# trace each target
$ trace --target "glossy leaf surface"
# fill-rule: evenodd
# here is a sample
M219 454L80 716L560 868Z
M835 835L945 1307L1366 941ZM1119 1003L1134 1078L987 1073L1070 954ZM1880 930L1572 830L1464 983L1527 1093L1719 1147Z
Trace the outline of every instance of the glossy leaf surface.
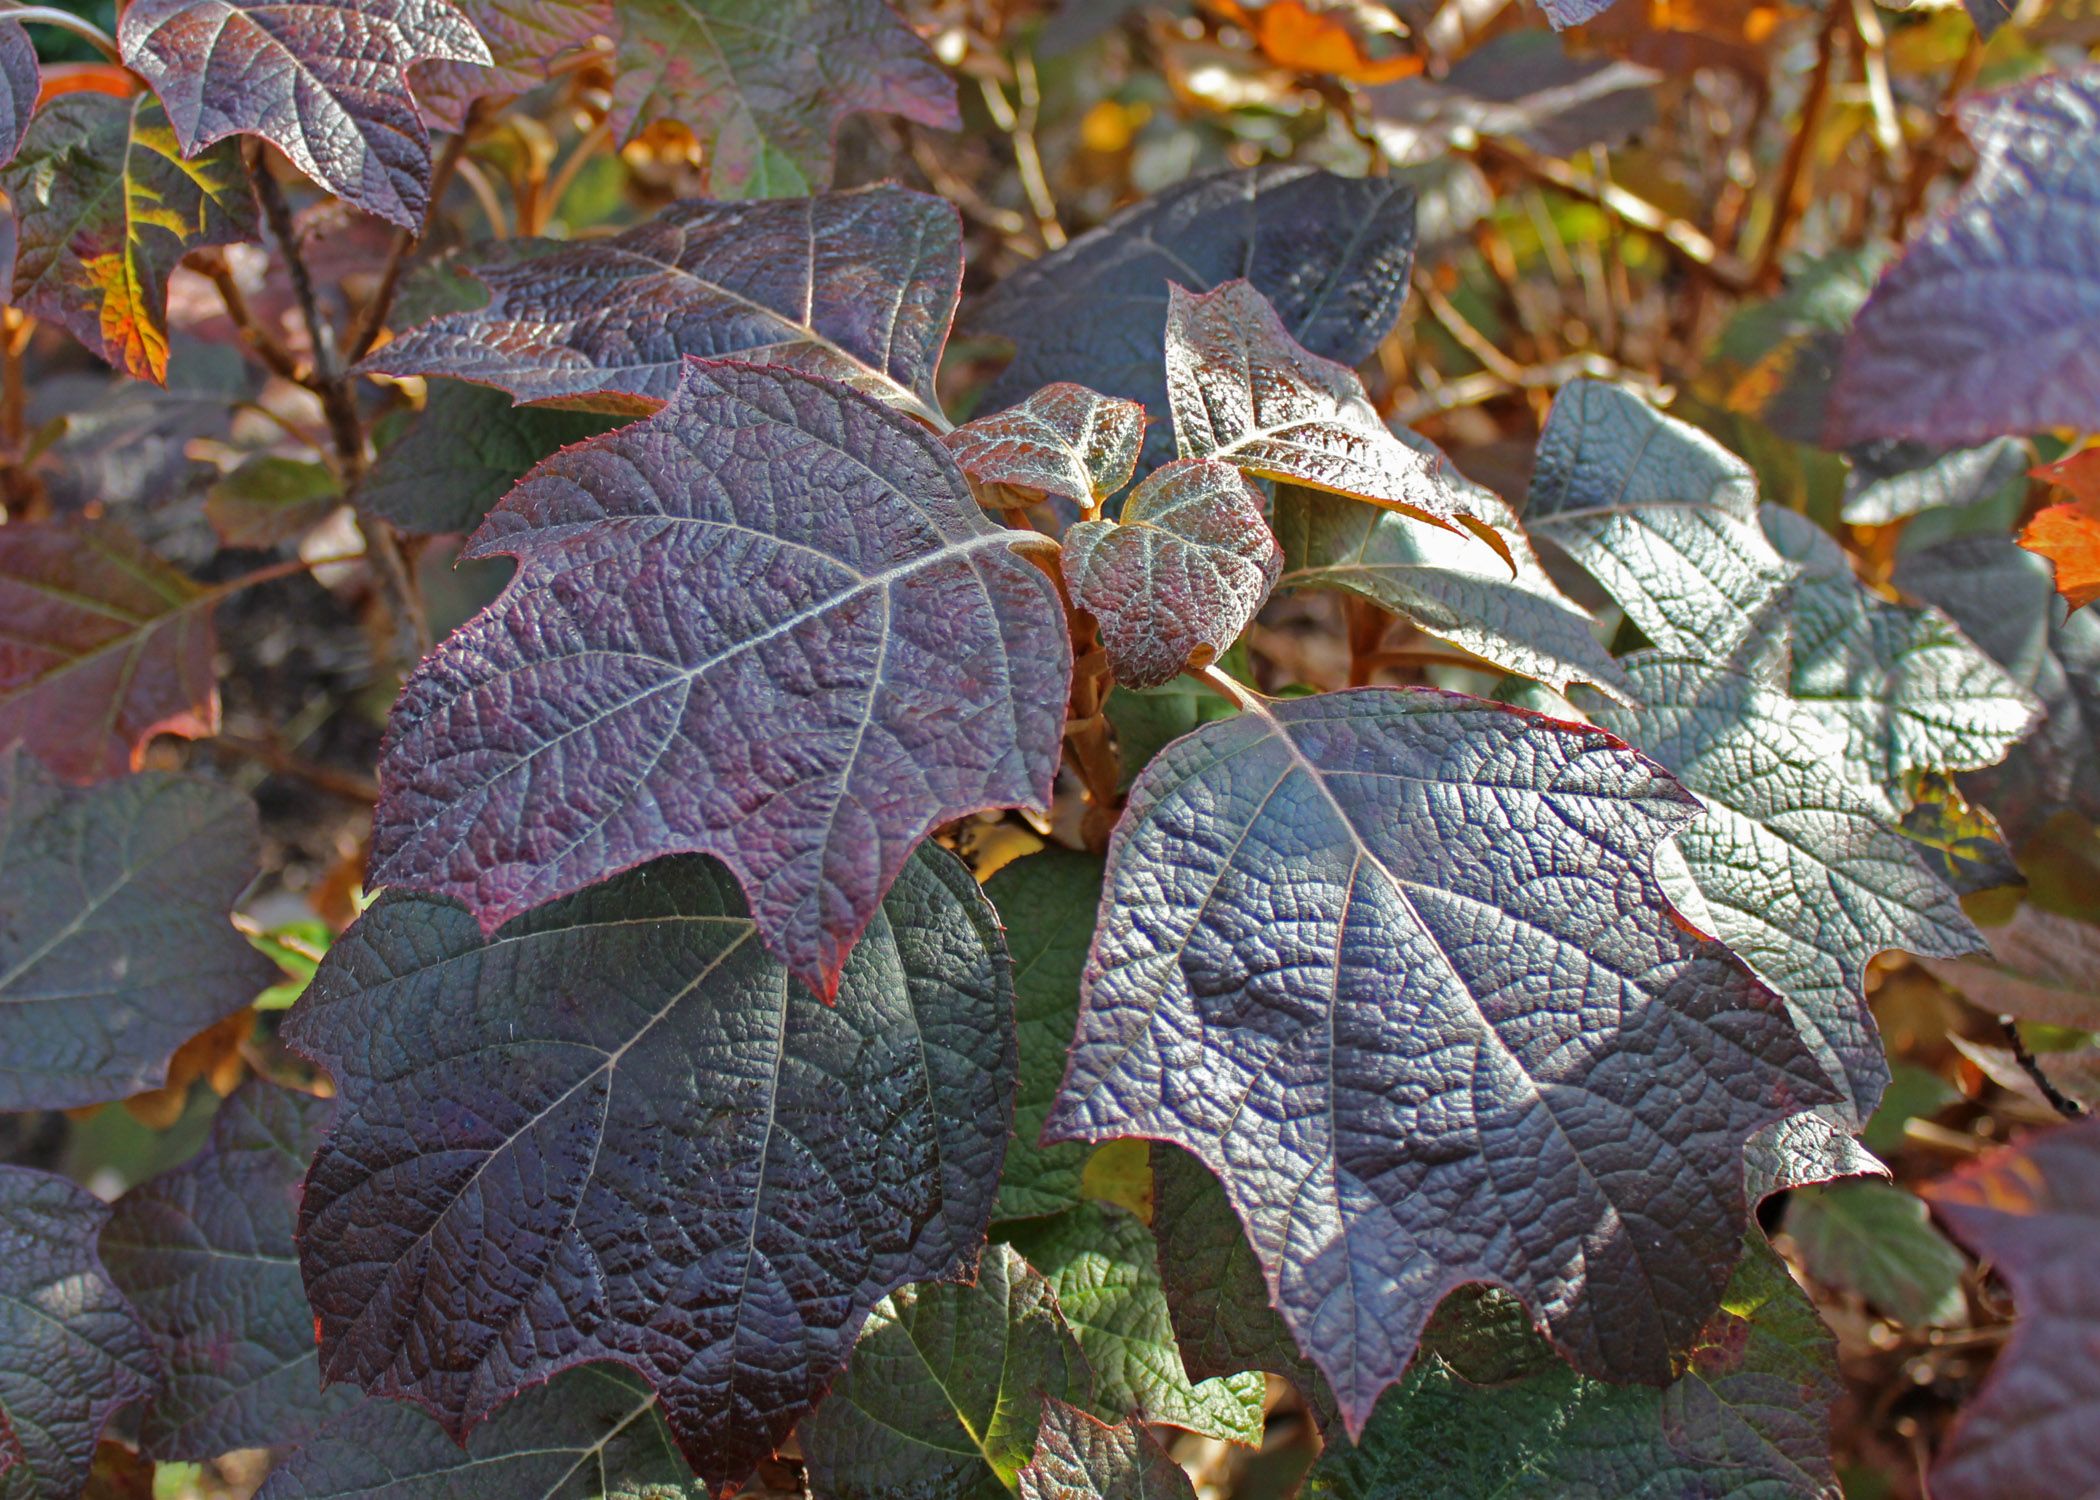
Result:
M100 1243L112 1279L136 1305L159 1356L165 1379L141 1422L142 1450L158 1459L202 1461L236 1449L291 1446L356 1399L346 1387L322 1391L312 1321L298 1270L293 1240L298 1185L334 1110L331 1102L252 1079L222 1105L205 1149L189 1163L132 1189L118 1200Z
M1024 487L1067 497L1093 508L1131 481L1145 433L1146 411L1135 402L1106 397L1070 382L1047 386L1019 405L967 423L943 438L961 468L982 483Z
M616 1358L644 1373L693 1467L716 1489L739 1482L824 1393L871 1305L904 1283L966 1272L984 1235L1007 1131L1014 1066L1010 970L991 909L953 856L932 849L909 864L846 966L835 1007L821 1004L764 951L736 886L720 864L695 857L657 863L536 911L486 939L455 904L391 891L334 948L284 1026L286 1040L331 1071L342 1110L305 1183L298 1239L326 1377L417 1400L461 1438L506 1398L571 1365Z
M1609 736L1471 699L1424 690L1368 689L1279 702L1202 728L1158 757L1139 780L1110 850L1109 897L1086 976L1078 1041L1049 1133L1091 1139L1134 1134L1184 1145L1220 1175L1252 1237L1277 1306L1359 1430L1379 1394L1403 1373L1422 1325L1446 1290L1484 1278L1515 1288L1582 1369L1657 1383L1715 1305L1740 1241L1743 1142L1763 1126L1832 1097L1779 1001L1718 945L1685 934L1648 869L1657 844L1691 820L1691 796Z
M2018 1315L2011 1340L1999 1353L1986 1384L1958 1421L1932 1469L1932 1494L1940 1500L2004 1500L2013 1495L2089 1494L2100 1471L2100 1387L2093 1379L2091 1350L2100 1333L2100 1274L2091 1251L2100 1221L2100 1119L2088 1119L2038 1135L1929 1185L1925 1194L1958 1239L1988 1260L2010 1286Z
M220 705L212 663L214 640L210 607L216 596L156 556L125 531L106 524L53 522L0 527L0 616L8 621L7 639L0 643L0 746L21 742L66 780L89 781L135 772L152 737L164 733L195 737L215 733Z
M845 1371L800 1437L814 1493L828 1500L883 1500L899 1494L939 1496L946 1500L998 1500L1015 1489L1017 1474L1033 1455L1045 1396L1084 1405L1092 1389L1092 1374L1047 1282L1008 1245L986 1246L973 1285L942 1283L906 1287L876 1307Z
M0 1164L0 1389L0 1496L8 1500L69 1500L82 1492L103 1426L118 1409L151 1393L158 1376L153 1350L136 1314L107 1276L96 1254L96 1237L110 1210L82 1188L51 1174Z
M1795 1243L1803 1267L1817 1282L1859 1294L1871 1305L1913 1328L1957 1325L1966 1318L1967 1308L1961 1284L1967 1261L1930 1222L1926 1205L1915 1194L1889 1183L1845 1182L1824 1186L1800 1186L1788 1200L1785 1227Z
M230 925L229 910L256 872L258 835L253 803L225 786L154 772L87 789L64 786L19 749L0 752L0 1110L71 1107L121 1098L162 1083L173 1052L187 1039L246 1005L277 971Z
M487 63L491 56L477 31L451 0L137 0L121 15L117 35L126 64L153 85L186 155L238 133L268 139L311 179L345 201L405 228L420 230L428 206L431 158L427 131L408 87L406 68L423 59Z
M1070 658L1062 612L1049 578L1008 550L1015 535L988 522L937 438L847 388L784 370L693 362L675 400L659 415L563 452L539 467L492 513L465 556L515 555L522 566L503 597L426 659L397 704L382 759L373 880L458 895L489 930L518 913L659 855L693 850L723 858L747 889L764 942L821 995L831 992L846 954L919 839L937 823L987 807L1046 806L1060 745Z
M0 183L14 208L17 230L12 297L25 312L62 323L92 351L136 378L164 381L168 358L167 277L189 250L254 238L258 216L236 146L222 144L185 161L162 108L149 97L118 98L96 91L65 94L38 114L15 161L0 173Z
M1004 409L1054 381L1075 382L1107 395L1136 400L1155 414L1168 408L1161 360L1170 282L1199 293L1241 276L1272 301L1288 334L1313 354L1352 367L1367 358L1393 326L1405 297L1414 244L1414 190L1394 179L1347 179L1300 165L1273 164L1189 179L1128 208L1064 247L1027 264L1000 282L969 312L964 325L973 333L1003 335L1017 342L1018 355L985 392L983 410ZM1174 453L1163 425L1150 434L1144 461L1156 465Z
M1195 1500L1195 1492L1187 1475L1143 1426L1129 1420L1106 1425L1076 1407L1050 1397L1045 1403L1034 1456L1016 1475L1021 1500Z
M2078 66L1965 102L1960 117L1978 160L1965 188L1913 237L1900 260L1882 277L1849 333L1829 412L1829 440L1839 446L1879 437L1910 437L1946 445L2060 427L2086 430L2100 424L2100 377L2089 352L2100 323L2100 274L2091 258L2100 226L2100 67Z
M605 240L515 242L469 264L492 294L486 306L441 316L396 338L361 368L391 375L447 376L502 388L522 402L553 402L623 412L649 412L674 394L687 355L784 365L840 380L912 409L937 412L932 377L952 319L961 272L959 221L954 209L936 198L884 185L811 198L744 204L691 200L673 204L647 222Z
M1119 521L1081 521L1066 529L1061 563L1074 605L1094 615L1116 681L1138 688L1163 686L1187 668L1207 666L1229 647L1264 603L1282 565L1282 553L1263 518L1261 498L1231 463L1185 457L1156 469L1126 498Z

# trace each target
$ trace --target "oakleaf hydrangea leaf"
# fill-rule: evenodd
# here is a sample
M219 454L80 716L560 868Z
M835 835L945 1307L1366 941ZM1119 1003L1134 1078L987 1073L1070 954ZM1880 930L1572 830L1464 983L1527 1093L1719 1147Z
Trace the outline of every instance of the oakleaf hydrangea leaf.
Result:
M701 1487L695 1485L647 1382L633 1370L615 1364L595 1364L565 1371L506 1402L458 1444L428 1414L403 1402L369 1397L337 1417L271 1471L256 1500L592 1500L700 1500Z
M610 430L616 421L598 414L515 406L503 392L456 381L433 380L425 408L404 434L383 452L357 486L357 502L401 530L416 535L469 534L481 523L490 508L537 464L563 447Z
M1616 1500L1840 1500L1829 1456L1831 1403L1842 1393L1833 1340L1776 1255L1758 1245L1735 1272L1719 1309L1696 1339L1682 1375L1660 1391L1611 1385L1582 1376L1553 1361L1505 1297L1479 1298L1467 1328L1452 1328L1423 1353L1356 1443L1333 1440L1306 1484L1307 1500L1559 1500L1606 1495Z
M1127 1420L1105 1425L1078 1408L1053 1398L1045 1398L1034 1458L1016 1474L1021 1500L1195 1500L1195 1491L1185 1472L1141 1424Z
M1961 121L1977 155L1977 167L1961 193L1925 225L1877 285L1846 339L1840 377L1831 391L1828 438L1835 447L1883 437L1910 437L1941 444L1973 444L1998 435L2100 427L2100 371L2090 353L2100 325L2100 275L2092 251L2100 233L2100 69L2089 64L2051 73L1963 104Z
M615 25L612 0L454 0L481 36L491 56L486 66L460 61L424 61L413 64L408 75L424 117L448 130L462 127L468 107L478 97L525 94L548 78L550 66L588 46L596 35L611 35Z
M152 1347L133 1309L109 1279L96 1254L96 1237L110 1210L85 1190L57 1176L0 1164L0 1496L8 1500L69 1500L82 1494L102 1427L118 1409L151 1393L159 1374Z
M1992 960L1927 963L1934 975L1982 1011L2077 1030L2100 1030L2100 928L2023 902L2008 923L1984 929Z
M1183 1365L1162 1283L1157 1247L1150 1229L1127 1207L1090 1200L1055 1218L1025 1227L1012 1243L1049 1282L1095 1376L1093 1411L1111 1421L1134 1415L1148 1422L1170 1424L1217 1438L1258 1446L1262 1439L1264 1382L1259 1372L1238 1372L1194 1384Z
M994 1244L985 1248L974 1285L930 1284L902 1288L876 1307L844 1373L800 1436L814 1492L828 1500L883 1500L900 1494L938 1496L945 1500L1003 1500L1035 1450L1044 1397L1084 1404L1092 1391L1092 1374L1049 1285L1011 1246Z
M1188 179L1126 209L1063 248L1028 263L997 284L964 320L971 333L1007 336L1017 343L1017 356L984 393L983 410L999 410L1054 382L1067 381L1162 412L1168 404L1161 357L1170 283L1201 293L1233 278L1244 278L1272 302L1288 334L1312 354L1352 367L1369 357L1393 326L1406 295L1415 237L1415 192L1398 178L1345 178L1297 164L1273 164ZM1163 426L1146 443L1144 462L1153 467L1174 453Z
M136 378L164 381L168 359L167 278L183 255L194 249L252 239L257 229L257 210L236 146L226 142L184 160L162 108L149 97L118 98L90 90L63 95L38 114L23 144L23 152L0 176L18 222L13 284L15 306L65 325L93 352Z
M2010 1341L1999 1353L1984 1388L1962 1412L1931 1473L1932 1493L1939 1500L2006 1500L2006 1496L2089 1495L2100 1475L2100 1384L2093 1379L2092 1349L2100 1334L2100 1270L2092 1251L2100 1225L2100 1119L2089 1118L2028 1139L1924 1187L1924 1194L1957 1238L1990 1262L2011 1288L2018 1315Z
M1866 1003L1867 964L1887 949L1944 959L1983 950L1983 941L1949 889L1930 872L1913 843L1888 823L1878 799L1843 775L1844 737L1782 691L1735 668L1643 651L1621 661L1644 709L1599 706L1589 710L1592 720L1652 756L1703 800L1706 812L1677 835L1676 844L1704 900L1712 931L1786 997L1791 1015L1833 1082L1843 1086L1855 1124L1871 1115L1888 1077L1883 1046Z
M1843 502L1842 520L1853 525L1880 525L1939 507L1971 504L1983 500L2024 476L2032 457L2027 442L2007 436L1977 447L1936 450L1913 441L1884 441L1862 445L1847 453L1851 463Z
M954 430L944 440L963 470L982 483L1024 487L1073 498L1092 511L1132 480L1146 424L1146 410L1136 402L1102 396L1081 386L1066 382L1049 385L1013 408L977 419Z
M758 198L804 194L830 186L834 136L842 117L862 110L894 113L940 130L959 127L954 84L925 44L884 0L617 0L611 124L625 141L659 119L687 125L707 154L711 189L720 198Z
M1125 500L1119 521L1083 521L1066 528L1061 563L1074 605L1096 617L1111 670L1117 681L1138 688L1164 686L1185 669L1206 666L1231 645L1265 601L1282 565L1282 553L1263 518L1261 497L1231 463L1185 457L1154 470Z
M1078 1204L1089 1147L1071 1142L1040 1144L1041 1128L1058 1091L1076 1024L1080 983L1100 901L1104 865L1098 857L1052 846L1003 866L985 884L985 892L1002 919L1013 964L1019 1067L1013 1134L1007 1145L994 1218L1022 1219L1059 1213Z
M1167 382L1177 445L1182 456L1221 460L1253 473L1372 501L1448 529L1463 521L1498 552L1508 545L1468 509L1471 496L1444 477L1444 460L1400 441L1386 428L1353 370L1310 353L1291 338L1275 309L1248 280L1232 280L1205 294L1170 285L1165 341Z
M2070 807L2088 819L2100 821L2100 612L2072 610L2055 595L2049 563L1999 537L1967 537L1901 558L1890 580L1903 593L1944 610L2015 682L2035 695L2043 705L2043 721L1998 764L1962 778L1964 789L1990 809L2016 841L2025 839L2059 810Z
M870 1307L902 1284L965 1273L982 1243L1010 1121L1014 1052L1010 972L992 910L954 856L932 847L906 867L845 967L835 1007L820 1003L765 951L735 883L716 861L690 857L659 862L533 912L486 938L455 903L390 891L335 945L283 1028L286 1041L328 1069L341 1092L340 1114L305 1182L297 1238L326 1378L417 1401L461 1439L505 1399L573 1365L614 1358L642 1372L689 1462L718 1493L735 1486L823 1395Z
M63 778L81 782L122 775L139 769L148 743L158 733L194 737L216 733L219 715L211 608L218 593L196 584L116 526L68 522L10 524L0 529L0 616L8 621L7 639L0 643L0 746L21 742Z
M205 1149L192 1161L124 1193L101 1237L101 1249L113 1280L136 1304L166 1376L141 1422L141 1450L158 1459L202 1461L235 1449L289 1446L302 1440L355 1399L345 1387L322 1391L310 1309L301 1283L293 1240L298 1185L333 1112L333 1103L257 1080L242 1085L220 1109Z
M76 1107L125 1097L165 1082L171 1056L185 1040L248 1004L277 971L231 924L228 910L255 874L258 852L257 818L251 800L223 785L153 771L84 790L60 784L20 749L0 752L0 1110Z
M276 145L307 177L345 201L408 229L420 230L428 207L431 160L428 133L408 87L406 68L422 59L487 64L491 56L480 35L451 0L135 0L121 15L117 34L124 62L154 87L186 155L236 134L258 135Z
M1968 1306L1961 1290L1966 1258L1931 1224L1926 1206L1915 1194L1889 1183L1864 1181L1797 1187L1787 1201L1785 1225L1807 1274L1819 1284L1852 1292L1909 1328L1955 1326L1965 1320Z
M1178 741L1141 775L1111 846L1105 909L1088 966L1071 1068L1045 1134L1095 1140L1131 1134L1183 1145L1220 1176L1252 1238L1277 1308L1332 1386L1352 1430L1405 1369L1422 1326L1446 1290L1483 1279L1515 1290L1578 1368L1603 1377L1661 1383L1715 1305L1741 1244L1743 1143L1766 1125L1834 1097L1775 996L1718 943L1688 935L1649 870L1656 846L1693 818L1692 795L1608 734L1433 690L1364 689L1254 706Z
M622 412L651 412L675 393L687 355L789 366L836 379L921 414L938 413L932 378L952 319L962 266L957 211L940 200L888 184L812 198L745 204L687 201L672 204L651 220L604 240L512 242L467 265L492 293L486 306L446 314L402 335L364 363L363 370L393 375L447 376L502 388L522 402L556 403Z
M20 21L0 20L0 165L5 165L18 151L31 124L40 89L40 68L34 45Z
M488 930L527 909L668 852L712 852L738 873L766 944L822 996L916 843L937 823L988 807L1047 806L1061 739L1071 657L1052 581L1009 549L1016 535L989 522L936 437L844 386L780 369L693 361L674 400L658 415L564 451L542 464L493 511L464 556L515 555L522 565L505 594L422 663L395 710L381 762L373 880L459 896Z

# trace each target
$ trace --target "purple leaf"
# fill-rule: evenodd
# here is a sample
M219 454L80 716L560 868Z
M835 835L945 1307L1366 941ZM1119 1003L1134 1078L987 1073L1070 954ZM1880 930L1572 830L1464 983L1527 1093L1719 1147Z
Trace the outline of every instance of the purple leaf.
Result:
M2002 434L2100 427L2100 114L2100 67L2084 66L2040 77L1964 104L1960 117L1979 159L1969 183L1913 239L1873 291L1846 340L1839 378L1831 394L1827 441L1838 448L1878 438L1914 438L1943 446L1974 444Z
M25 28L18 20L0 20L0 165L4 165L15 156L30 126L39 96L41 77L37 54Z
M491 60L485 67L464 61L423 61L410 67L409 78L422 113L433 123L449 130L462 127L469 106L476 98L525 94L549 78L549 66L588 47L596 35L613 33L615 12L612 0L455 0L487 45Z
M1009 549L1020 536L989 523L935 436L843 386L784 370L693 361L673 401L656 416L564 451L539 466L490 516L464 556L514 555L522 566L503 596L423 662L396 707L381 761L373 879L459 897L489 931L520 912L668 852L712 852L738 873L766 944L822 996L832 994L844 959L918 841L937 823L990 807L1047 806L1060 748L1070 669L1069 641L1051 580Z
M1425 690L1366 689L1261 705L1187 735L1141 775L1110 850L1109 891L1084 986L1079 1040L1046 1136L1098 1140L1132 1134L1181 1144L1218 1173L1250 1233L1277 1308L1333 1388L1352 1432L1406 1367L1423 1324L1447 1290L1477 1280L1513 1289L1581 1371L1660 1385L1714 1308L1742 1243L1744 1142L1762 1127L1833 1097L1775 995L1719 944L1688 935L1650 870L1657 845L1694 816L1692 796L1611 736L1473 699Z
M1144 1426L1128 1419L1109 1425L1054 1397L1045 1397L1033 1458L1016 1475L1021 1500L1195 1500L1195 1492L1187 1475Z
M930 846L905 869L845 967L835 1006L822 1005L764 950L733 879L714 861L688 857L656 863L526 916L487 939L456 904L390 891L335 945L286 1023L286 1041L327 1068L341 1092L340 1115L306 1179L297 1240L327 1377L422 1404L459 1440L509 1397L574 1365L613 1359L649 1382L687 1459L717 1493L727 1494L824 1394L871 1306L903 1284L967 1274L982 1245L1010 1120L1016 1058L1010 968L992 910L955 857Z
M932 380L951 322L961 274L960 223L955 210L940 200L886 184L813 198L745 204L692 201L672 204L649 222L604 241L517 241L471 267L493 294L486 306L440 317L397 338L361 368L390 375L450 376L508 390L517 400L630 412L651 412L676 390L684 357L725 358L797 368L847 383L921 415L939 414Z
M1123 685L1139 688L1163 686L1187 668L1206 666L1231 645L1266 600L1282 565L1282 553L1262 516L1261 497L1231 464L1201 458L1177 460L1153 471L1124 502L1120 521L1082 521L1067 528L1061 565L1075 606L1096 616L1112 673Z
M189 155L233 134L254 134L273 143L313 182L356 206L409 229L420 229L428 207L431 160L428 134L408 87L405 69L423 58L487 64L490 52L466 17L448 0L135 0L120 18L118 37L125 63L145 78L158 94L184 150Z
M1018 406L966 423L943 438L960 467L980 483L1020 487L1068 497L1097 512L1103 501L1131 482L1147 422L1144 408L1134 402L1104 397L1080 385L1061 383L1046 386Z

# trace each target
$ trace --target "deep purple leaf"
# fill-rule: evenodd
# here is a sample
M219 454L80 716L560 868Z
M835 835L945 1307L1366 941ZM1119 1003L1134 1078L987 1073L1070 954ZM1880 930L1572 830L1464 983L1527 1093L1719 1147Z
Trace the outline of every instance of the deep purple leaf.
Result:
M1424 1322L1446 1290L1481 1279L1514 1289L1578 1368L1602 1377L1661 1383L1715 1306L1741 1245L1744 1141L1767 1124L1833 1098L1778 999L1717 943L1688 936L1649 869L1658 844L1691 820L1696 804L1680 786L1610 736L1473 699L1426 690L1368 689L1274 703L1204 727L1161 754L1139 779L1110 851L1109 892L1084 987L1079 1039L1046 1135L1096 1140L1131 1134L1182 1144L1220 1175L1252 1237L1277 1307L1331 1384L1353 1431L1406 1366Z
M2087 65L2051 73L1963 104L1961 118L1979 162L1966 187L1916 234L1873 292L1846 339L1841 372L1831 396L1827 440L1838 448L1877 438L1914 438L1949 447L2062 426L2082 431L2100 426L2100 129L2100 67Z
M515 555L522 566L504 595L423 663L397 705L383 755L372 880L457 895L489 931L522 911L668 852L712 852L739 874L767 945L820 994L830 994L845 956L920 838L937 823L985 808L1047 804L1061 741L1071 655L1052 582L1009 549L1018 536L989 522L937 438L846 387L784 370L693 361L673 402L657 416L562 452L536 469L489 517L465 556Z
M109 1279L96 1254L96 1237L110 1210L80 1187L48 1173L0 1165L0 1494L11 1500L69 1500L82 1494L102 1427L119 1408L150 1394L159 1375L154 1352L136 1313Z
M1195 1500L1195 1492L1188 1476L1144 1426L1128 1419L1109 1425L1080 1409L1051 1397L1045 1397L1034 1456L1016 1475L1021 1500Z
M248 798L221 785L155 771L82 790L60 784L20 748L0 752L0 1110L75 1107L117 1099L164 1083L171 1054L187 1039L248 1004L278 971L231 926L228 910L256 872L258 836L254 806Z
M356 206L404 227L420 230L428 205L431 162L428 133L408 87L406 68L422 59L486 63L491 55L473 26L450 0L134 0L119 19L118 38L125 63L153 85L187 154L238 133L269 140L314 182Z
M676 202L646 223L604 240L512 242L469 266L493 294L487 306L443 316L404 334L365 363L364 370L395 375L449 376L507 389L518 401L586 405L609 411L649 412L674 394L685 356L724 357L791 367L840 380L921 414L938 413L932 381L953 314L961 273L960 223L952 206L889 184L819 197L747 204Z
M114 1283L134 1300L158 1353L166 1379L141 1420L141 1450L155 1459L203 1461L235 1449L287 1446L302 1441L354 1398L343 1388L322 1392L311 1315L300 1279L293 1242L298 1184L333 1112L333 1102L254 1080L242 1085L220 1109L205 1149L192 1161L124 1193L102 1234L101 1249Z
M721 865L699 857L660 862L534 912L485 939L454 903L391 891L334 946L283 1034L336 1078L342 1110L306 1181L298 1238L326 1378L416 1400L461 1438L505 1399L571 1365L614 1359L642 1372L693 1467L718 1491L743 1479L825 1392L871 1305L900 1285L967 1272L984 1237L1010 1120L1015 1064L1010 968L992 910L954 856L931 846L908 865L845 967L835 1007L819 1003L764 949L736 885Z
M1027 488L1072 498L1091 511L1132 480L1147 420L1144 408L1135 402L1102 396L1077 384L1057 383L1040 390L1019 405L967 423L943 438L961 468L980 483Z
M2093 1251L2100 1230L2100 1119L2088 1119L2035 1136L1926 1186L1923 1193L1958 1238L1994 1266L2010 1285L2018 1315L2011 1340L1999 1353L1983 1391L1964 1409L1930 1476L1934 1500L2022 1500L2026 1497L2084 1497L2100 1491L2100 1379L2095 1378L2094 1347L2100 1340L2100 1264Z
M34 47L22 23L11 20L0 20L0 166L12 160L30 126L40 91L40 68Z

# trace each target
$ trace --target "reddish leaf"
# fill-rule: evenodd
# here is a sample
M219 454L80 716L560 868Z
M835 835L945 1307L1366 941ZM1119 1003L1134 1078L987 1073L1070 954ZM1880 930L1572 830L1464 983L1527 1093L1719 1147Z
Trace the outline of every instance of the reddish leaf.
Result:
M121 16L117 35L125 61L155 88L188 154L237 133L257 135L277 146L306 175L336 196L406 228L420 229L427 209L431 161L427 131L410 93L405 70L421 58L489 63L489 49L451 0L136 0Z
M1100 520L1075 523L1065 534L1062 566L1074 603L1097 618L1112 672L1120 683L1138 688L1163 686L1186 668L1206 666L1232 644L1266 599L1282 567L1282 552L1262 517L1261 497L1232 465L1207 459L1180 459L1154 471L1125 501L1120 522Z
M549 66L589 45L597 34L611 34L615 25L613 0L455 0L482 37L493 59L486 67L463 61L427 61L413 64L408 75L424 116L446 129L459 129L471 102L480 97L524 94L549 78Z
M214 641L210 609L219 592L199 586L114 526L69 522L0 526L0 617L8 622L0 643L0 746L20 742L65 779L83 782L135 772L152 737L160 732L192 737L216 733L219 707L212 661Z
M1080 1409L1052 1397L1044 1397L1034 1456L1015 1476L1022 1500L1194 1500L1195 1492L1187 1475L1143 1425L1128 1419L1111 1425L1101 1422Z
M39 64L33 44L20 21L0 20L0 166L13 159L29 129L40 92Z
M1022 487L1071 498L1095 513L1103 501L1132 480L1144 434L1147 413L1139 403L1103 396L1074 383L1060 382L1045 387L1017 406L965 424L943 438L961 468L982 483Z
M2019 1314L2010 1343L2000 1352L1982 1391L1962 1414L1931 1475L1934 1500L2018 1500L2022 1497L2090 1495L2100 1486L2100 1380L2093 1353L2100 1340L2100 1264L2093 1247L2100 1230L2100 1119L2089 1119L2035 1136L1920 1189L1959 1239L1988 1260L2009 1283Z
M512 243L472 268L493 294L485 307L444 315L396 339L362 367L390 375L450 376L508 390L517 400L627 412L650 412L672 395L685 356L725 357L798 368L843 381L925 415L939 411L932 380L953 314L961 273L960 222L955 210L938 199L887 184L814 198L748 204L674 203L651 221L605 241Z
M487 930L534 906L667 852L713 852L739 874L766 943L821 995L834 992L841 963L915 845L934 824L983 808L1047 804L1061 737L1071 658L1051 581L1008 549L1019 536L990 524L937 438L847 387L785 370L691 360L679 391L657 416L563 451L539 466L492 513L464 555L515 555L522 567L503 597L424 662L397 706L383 756L372 881L444 892L466 901Z

